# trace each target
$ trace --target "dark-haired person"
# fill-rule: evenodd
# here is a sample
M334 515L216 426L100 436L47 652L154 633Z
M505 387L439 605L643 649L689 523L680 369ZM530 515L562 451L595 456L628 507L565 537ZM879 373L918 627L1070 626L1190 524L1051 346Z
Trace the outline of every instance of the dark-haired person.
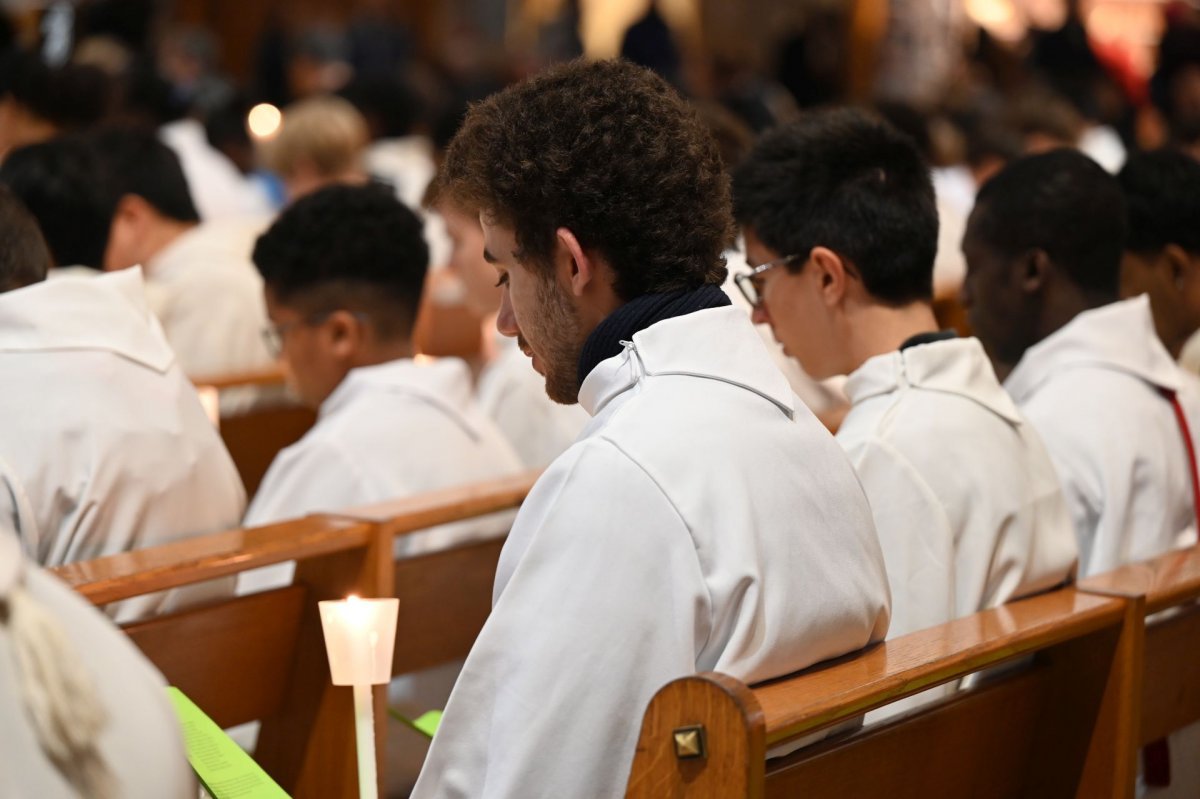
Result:
M886 575L866 500L845 457L814 416L798 402L744 312L733 308L721 288L726 271L721 254L733 239L728 184L716 144L692 108L661 77L627 62L573 62L553 67L472 107L445 158L441 189L462 206L479 210L486 252L503 287L497 329L518 339L555 401L580 404L592 417L579 440L549 466L520 509L499 561L492 612L463 667L413 797L622 796L646 703L667 680L716 669L751 682L787 673L883 638L889 617Z
M933 267L938 222L929 170L911 141L886 123L859 111L817 112L798 123L766 133L734 175L734 213L742 225L751 271L740 281L755 303L755 319L770 323L777 339L816 378L849 374L845 389L852 405L836 436L850 457L869 500L888 569L893 599L892 637L935 625L1062 583L1073 571L1077 550L1057 477L1042 442L999 385L979 340L939 332L931 309Z
M333 510L384 501L439 488L512 474L523 467L495 425L472 406L470 375L465 363L452 357L426 363L413 361L412 334L427 267L428 254L418 219L383 185L329 187L303 198L287 209L259 240L252 257L264 280L271 337L291 386L304 403L319 410L318 423L297 443L283 450L272 463L246 515L248 524L262 524L322 510Z
M44 566L54 566L164 543L237 525L245 505L245 493L236 469L148 308L139 269L94 277L44 281L50 258L35 222L8 190L0 187L0 330L0 374L5 375L0 400L0 522L16 530L29 557ZM123 603L119 615L127 618L211 593L211 586L170 596L154 596Z
M266 320L261 280L249 260L254 238L262 230L256 222L201 222L177 156L151 132L128 128L108 128L88 136L99 160L110 223L103 267L110 272L141 264L145 274L148 298L185 373L195 378L250 372L268 367L273 360L260 335Z
M1200 327L1200 162L1177 150L1165 149L1154 152L1132 154L1118 176L1128 205L1129 234L1121 267L1121 295L1127 299L1144 293L1148 295L1158 335L1172 356L1179 361L1189 340Z
M12 149L48 140L56 135L84 129L100 120L107 111L113 93L111 79L100 68L72 64L56 67L47 66L38 54L30 51L13 51L0 54L0 163Z
M66 275L95 276L102 269L110 222L109 211L101 185L98 156L82 138L65 136L13 150L0 166L0 184L5 184L36 218L52 257L53 265L48 276L52 278Z
M1086 576L1157 555L1195 538L1194 474L1185 427L1200 431L1195 399L1183 384L1183 375L1157 337L1147 297L1119 300L1121 260L1128 229L1126 205L1119 182L1093 161L1076 151L1061 150L1016 160L983 186L962 243L969 268L963 294L972 327L1005 377L1004 386L1042 436L1061 479L1080 548L1080 573Z
M295 394L318 411L318 422L301 440L281 451L270 466L246 514L246 524L264 524L319 511L335 511L513 474L525 467L495 424L474 406L470 374L465 362L450 357L422 363L413 359L412 335L429 259L419 220L384 184L326 187L302 198L288 208L256 244L253 260L264 278L271 337ZM456 662L394 683L390 701L413 716L444 705L459 668ZM411 555L507 531L512 514L502 514L436 528L397 542L396 555ZM411 736L389 773L390 787L409 789L421 765ZM289 583L291 563L243 575L238 584L241 592Z

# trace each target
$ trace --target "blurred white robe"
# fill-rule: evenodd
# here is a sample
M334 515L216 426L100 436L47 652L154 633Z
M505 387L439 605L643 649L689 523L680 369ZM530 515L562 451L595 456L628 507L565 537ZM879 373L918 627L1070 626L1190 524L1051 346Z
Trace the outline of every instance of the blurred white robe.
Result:
M96 277L55 279L0 295L0 419L0 520L16 529L28 554L41 565L52 566L137 549L237 526L245 503L245 493L231 458L200 404L195 389L181 371L156 319L147 307L140 270L135 268ZM157 595L121 603L123 618L171 607L174 603ZM168 594L177 597L198 597L199 588Z
M479 406L498 425L527 468L544 468L573 443L590 417L577 404L563 405L550 400L545 391L545 379L533 369L529 358L522 353L515 338L496 335L496 355L484 368L479 377L477 391Z
M1178 420L1163 391L1177 391L1190 425L1193 442L1200 429L1200 398L1158 339L1145 295L1082 312L1064 327L1027 350L1004 384L1030 422L1039 430L1061 478L1080 548L1080 574L1087 577L1197 541L1190 464Z
M125 799L195 799L197 792L196 782L186 759L179 725L165 692L165 680L120 630L71 588L29 562L15 563L22 556L11 532L0 519L0 605L8 599L19 583L31 601L52 618L70 646L62 655L76 658L90 678L94 696L108 717L97 741L101 759L116 782L115 796ZM0 754L0 796L24 799L78 799L78 794L43 749L25 703L9 619L0 623Z

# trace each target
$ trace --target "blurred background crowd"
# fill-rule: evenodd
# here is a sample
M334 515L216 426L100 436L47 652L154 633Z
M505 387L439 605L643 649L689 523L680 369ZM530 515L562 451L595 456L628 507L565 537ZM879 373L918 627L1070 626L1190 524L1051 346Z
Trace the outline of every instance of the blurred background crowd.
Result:
M759 131L819 106L850 103L872 106L915 139L933 166L943 229L936 280L940 296L955 294L963 269L957 243L979 183L1019 153L1066 145L1079 147L1114 172L1130 151L1172 144L1200 157L1200 4L1192 0L699 0L354 0L6 0L0 25L0 156L61 134L116 123L149 127L179 155L200 219L265 218L293 199L329 182L369 176L392 183L403 200L419 210L439 157L470 102L563 58L622 56L661 72L699 105L733 161ZM435 268L451 256L444 232L429 231Z

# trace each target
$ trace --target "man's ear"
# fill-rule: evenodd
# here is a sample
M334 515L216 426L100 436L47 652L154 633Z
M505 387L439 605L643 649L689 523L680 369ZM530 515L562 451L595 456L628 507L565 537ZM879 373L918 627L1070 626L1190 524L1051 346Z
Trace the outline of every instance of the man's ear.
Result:
M1181 290L1187 281L1197 275L1192 274L1200 264L1190 257L1187 251L1183 248L1176 244L1168 244L1163 250L1161 256L1168 269L1168 275L1172 285Z
M1051 260L1046 252L1040 249L1034 249L1025 254L1018 265L1018 284L1023 292L1030 294L1036 294L1044 288L1048 280L1052 266Z
M810 250L808 262L803 268L812 270L812 277L816 280L823 300L828 307L835 307L841 303L846 294L849 275L846 263L840 255L826 247L818 246Z
M366 327L368 323L348 310L337 310L330 314L323 324L325 339L332 352L338 359L351 364L362 349L367 332Z
M153 210L152 206L141 196L134 194L125 194L120 197L114 210L114 224L119 221L127 225L131 225L139 230L144 227Z
M582 296L589 284L598 279L596 262L582 247L572 231L564 227L556 229L555 271L560 283L568 287L573 296Z

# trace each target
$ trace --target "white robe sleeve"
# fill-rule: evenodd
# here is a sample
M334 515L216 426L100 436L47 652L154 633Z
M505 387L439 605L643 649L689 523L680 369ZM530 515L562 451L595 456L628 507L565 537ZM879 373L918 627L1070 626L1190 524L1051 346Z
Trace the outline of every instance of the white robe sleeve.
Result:
M670 679L695 672L695 659L709 633L708 593L688 528L659 488L641 468L607 440L592 439L569 450L544 477L527 500L501 562L495 606L463 669L413 796L484 799L623 795L643 713L652 695Z
M941 502L911 463L885 441L872 439L850 445L847 450L871 507L891 587L892 613L888 637L892 638L944 623L956 617L956 560L953 531Z

